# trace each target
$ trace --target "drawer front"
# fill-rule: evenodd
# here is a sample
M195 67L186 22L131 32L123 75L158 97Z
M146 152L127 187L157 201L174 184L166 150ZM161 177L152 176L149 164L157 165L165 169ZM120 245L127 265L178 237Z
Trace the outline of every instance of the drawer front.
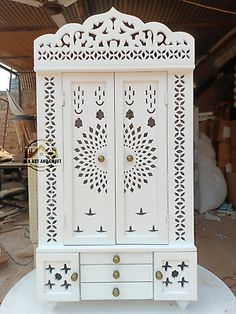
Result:
M139 281L153 281L153 269L152 265L81 265L81 282L125 282L132 281L130 282Z
M153 283L149 282L144 282L140 283L81 283L81 300L108 300L141 299L153 299Z
M87 265L96 264L127 264L151 264L153 260L152 254L151 252L137 253L111 252L107 252L109 253L81 253L81 264L89 264ZM117 258L118 256L118 259L114 259Z

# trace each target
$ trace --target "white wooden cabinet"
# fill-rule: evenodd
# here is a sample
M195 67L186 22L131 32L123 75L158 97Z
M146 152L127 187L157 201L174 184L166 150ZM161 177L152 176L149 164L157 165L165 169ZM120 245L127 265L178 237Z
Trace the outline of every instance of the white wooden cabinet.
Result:
M196 299L196 252L193 235L193 202L192 73L194 66L194 42L192 37L184 32L173 33L164 25L156 22L145 24L136 17L125 15L112 8L109 12L91 17L82 24L68 24L59 29L55 35L44 35L35 40L35 70L37 74L38 138L44 148L38 163L44 163L44 167L39 167L38 180L39 235L39 246L37 250L38 295L43 299L57 301L131 299L146 299L187 301Z

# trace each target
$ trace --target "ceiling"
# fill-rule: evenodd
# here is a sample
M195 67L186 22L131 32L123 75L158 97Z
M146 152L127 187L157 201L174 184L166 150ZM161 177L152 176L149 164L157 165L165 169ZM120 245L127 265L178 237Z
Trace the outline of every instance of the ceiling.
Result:
M67 7L63 7L62 13L67 23L75 22L82 23L89 16L107 11L113 6L121 12L137 16L145 22L152 21L156 21L164 23L173 31L185 31L193 35L196 41L196 62L198 66L205 62L205 60L210 58L215 50L219 45L236 38L236 0L230 0L224 1L220 0L77 0L75 3ZM50 33L54 33L58 28L51 16L43 9L7 0L1 0L0 7L0 61L20 72L28 71L32 71L33 67L33 43L34 39L43 34Z

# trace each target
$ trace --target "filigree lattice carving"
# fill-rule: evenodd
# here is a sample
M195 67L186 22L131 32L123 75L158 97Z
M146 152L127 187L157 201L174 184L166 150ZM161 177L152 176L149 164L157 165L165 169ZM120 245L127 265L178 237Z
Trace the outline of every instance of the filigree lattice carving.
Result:
M185 181L185 171L186 173L185 164L185 92L186 94L185 85L185 75L174 75L174 101L175 105L174 110L175 121L174 119L175 129L174 139L175 147L175 152L174 167L175 171L174 175L175 187L175 223L176 221L175 229L176 241L181 240L185 241L185 219L186 211L185 204L186 200L185 189L186 182Z
M124 171L124 192L128 191L133 192L137 189L141 189L143 185L149 183L149 177L153 176L152 169L157 167L155 161L157 158L155 151L156 151L156 148L152 146L153 140L148 138L148 133L144 132L143 134L141 126L136 129L134 128L133 124L129 124L127 128L124 124L124 146L133 151L134 157L133 165Z
M75 150L76 155L75 155L74 159L77 163L75 168L79 170L78 176L83 179L83 184L89 185L90 189L95 189L99 194L103 191L107 194L107 171L104 167L100 167L97 161L99 151L107 146L107 125L102 126L98 123L96 129L89 127L88 133L82 133L82 139L78 139L77 141L79 145Z
M104 64L119 64L128 60L137 63L147 61L154 64L175 64L179 61L191 64L193 60L192 50L193 46L193 38L189 35L185 33L173 33L164 25L160 23L149 23L145 24L136 17L126 15L119 12L113 8L109 12L91 17L86 20L83 25L77 24L70 24L61 28L55 35L49 35L41 37L36 41L36 65L48 64L51 61L53 65L64 63L74 65L74 63L83 64L94 62Z
M47 242L57 242L57 189L57 178L56 167L54 163L49 163L46 167L46 197L47 221L46 219L47 227ZM45 112L45 129L46 137L45 135L46 143L46 150L51 150L52 147L55 147L56 142L55 131L56 133L55 125L55 86L54 77L44 77L44 90Z

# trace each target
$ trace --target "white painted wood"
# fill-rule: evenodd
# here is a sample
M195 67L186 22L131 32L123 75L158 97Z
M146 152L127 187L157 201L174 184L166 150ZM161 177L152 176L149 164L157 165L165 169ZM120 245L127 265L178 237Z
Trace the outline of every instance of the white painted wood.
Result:
M50 262L60 270L68 263L72 271L82 269L86 280L94 279L81 285L81 294L85 300L112 300L113 282L103 282L110 279L110 271L117 267L126 273L118 284L121 290L120 299L152 299L159 300L175 300L183 302L196 299L196 250L194 246L193 221L193 117L192 72L194 65L194 39L186 33L172 32L162 24L154 22L145 24L136 17L125 15L112 8L109 12L91 17L82 24L67 24L55 34L41 36L35 42L35 68L37 72L38 139L47 141L47 146L54 146L62 162L38 174L39 246L37 253L37 279L40 298L50 301L79 300L79 282L62 291L64 285L45 286L45 280L50 280L45 265ZM188 263L188 267L178 271L162 268L168 261L173 268L180 268L181 262ZM152 279L160 268L165 271L163 280ZM113 255L120 255L119 266L113 263ZM127 156L135 153L134 160L127 162ZM104 162L98 162L98 156L105 156ZM144 142L138 149L139 137ZM166 285L167 277L174 282ZM81 254L81 266L79 266L79 254ZM149 272L154 267L151 278ZM149 282L141 281L148 277ZM138 269L138 278L134 276Z
M153 284L150 282L142 282L140 283L81 283L81 300L113 300L144 299L153 299ZM114 288L118 288L121 294L117 297L114 297L112 293Z
M75 272L79 274L79 254L74 253L70 254L45 254L41 253L37 255L36 268L37 266L38 297L46 301L79 301L80 297L80 291L79 278L76 282L71 280L71 275Z
M179 252L171 253L154 253L154 300L181 300L185 301L190 300L197 300L197 270L197 257L196 252L189 253ZM158 279L156 277L156 272L161 272L163 277L164 278Z
M63 181L60 179L63 178L63 166L62 162L63 156L63 137L62 128L57 126L62 125L62 105L61 82L61 75L53 73L37 75L37 114L38 140L37 142L38 148L41 144L45 149L49 148L49 151L55 149L58 159L58 163L51 168L50 164L45 167L45 163L39 163L39 167L35 171L39 172L37 177L38 183L38 193L37 197L38 205L38 225L39 235L38 239L40 244L46 244L49 246L59 245L63 243ZM44 154L39 156L39 161L45 160L46 155Z
M111 264L115 264L113 260L114 256L117 255L119 256L120 260L119 264L151 264L153 261L153 254L149 252L139 252L135 253L121 252L111 252L107 253L81 253L80 257L81 265L87 265Z
M144 314L154 314L158 313L165 314L178 314L182 313L176 304L176 302L170 301L157 302L153 300L125 300L117 300L116 302L106 301L72 302L47 302L36 299L36 284L35 271L30 272L14 285L2 302L0 309L1 314L29 313L40 314L49 314L53 313L58 314L79 314L77 313L89 314L93 313L100 314L108 313L131 314L143 313ZM217 277L212 273L198 265L198 277L199 287L198 285L199 295L198 300L190 303L184 313L187 314L220 314L224 313L231 314L235 314L236 310L236 300L234 295L230 289ZM27 290L27 299L25 296Z
M152 243L159 244L168 244L167 204L167 132L167 109L165 99L167 88L166 73L158 72L138 72L136 73L117 73L115 87L116 93L115 97L116 111L116 165L117 169L116 182L117 195L116 199L117 209L116 213L117 221L117 243L124 244L134 243L139 244L143 243L148 244ZM129 155L133 156L134 160L130 162L126 160Z
M104 74L94 74L92 75L81 73L76 75L68 74L63 75L63 88L65 95L65 104L63 112L64 138L64 183L65 191L64 204L66 221L65 230L65 244L115 244L115 197L114 188L115 184L114 149L114 81L112 73ZM104 156L104 162L99 162L99 156Z
M125 265L120 265L81 265L81 282L123 282L150 281L150 283L153 279L153 269L152 265ZM113 273L119 271L119 278L114 278Z
M187 308L190 302L188 301L176 301L177 304L181 312L184 312Z
M169 220L170 224L169 233L169 239L170 243L179 243L180 249L183 244L194 244L193 223L194 216L193 193L193 98L192 73L186 72L169 72L168 77L168 164L168 188Z

